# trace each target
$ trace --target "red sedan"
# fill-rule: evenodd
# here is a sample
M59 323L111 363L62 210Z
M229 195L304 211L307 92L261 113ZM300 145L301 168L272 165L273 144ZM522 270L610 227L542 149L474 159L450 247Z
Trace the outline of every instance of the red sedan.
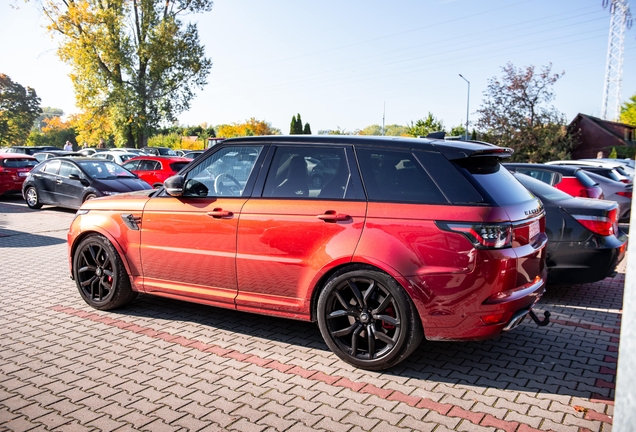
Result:
M0 195L12 193L21 193L22 185L28 174L34 166L38 164L37 158L21 153L2 153L0 156Z
M153 188L157 188L161 187L166 179L176 174L189 163L193 160L182 157L148 156L139 156L130 159L121 166L132 172L152 186Z

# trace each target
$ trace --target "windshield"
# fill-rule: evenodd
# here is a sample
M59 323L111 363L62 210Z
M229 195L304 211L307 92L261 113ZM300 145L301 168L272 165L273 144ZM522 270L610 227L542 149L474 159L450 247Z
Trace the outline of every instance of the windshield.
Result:
M107 161L96 160L94 161L81 161L79 164L85 173L94 179L102 179L100 180L119 178L133 178L136 176L117 164Z

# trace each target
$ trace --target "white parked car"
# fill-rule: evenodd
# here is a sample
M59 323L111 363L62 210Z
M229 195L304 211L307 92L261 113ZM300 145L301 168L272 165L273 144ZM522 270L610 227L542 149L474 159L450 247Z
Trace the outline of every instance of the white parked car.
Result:
M103 152L98 152L92 155L91 158L105 159L113 162L119 165L121 165L130 159L139 155L135 153L130 152L118 151L105 151Z
M613 179L620 181L629 181L631 182L634 176L634 169L613 160L605 159L581 159L579 160L562 160L546 162L547 165L574 165L582 167L580 168L590 167L607 168L613 170L618 178Z

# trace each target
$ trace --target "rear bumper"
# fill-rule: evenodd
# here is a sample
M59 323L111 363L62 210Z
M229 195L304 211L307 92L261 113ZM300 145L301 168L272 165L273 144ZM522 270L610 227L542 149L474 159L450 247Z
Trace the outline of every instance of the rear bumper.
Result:
M627 240L625 236L618 238L610 236L583 243L573 242L550 242L548 246L548 282L569 284L592 283L606 278L614 273L617 266L624 258L627 245Z

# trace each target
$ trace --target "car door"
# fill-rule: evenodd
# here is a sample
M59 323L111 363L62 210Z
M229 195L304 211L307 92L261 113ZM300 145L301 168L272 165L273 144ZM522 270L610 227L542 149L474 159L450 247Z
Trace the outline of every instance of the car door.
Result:
M44 203L57 204L57 197L55 192L56 186L57 176L61 164L61 160L51 160L44 165L39 171L33 174L33 177L35 185L40 201Z
M243 206L251 192L254 182L254 169L264 146L228 146L219 150L200 162L184 175L184 196L174 197L163 194L149 200L144 209L141 226L141 257L145 291L177 298L195 298L208 304L229 307L233 307L237 291L236 268L235 264L237 228ZM240 164L242 176L237 176L235 164Z
M254 194L261 196L251 198L244 206L239 222L237 252L237 268L239 292L236 301L237 309L265 313L270 310L296 318L309 319L312 288L323 274L333 267L350 261L361 235L366 211L366 201L363 197L362 186L353 158L353 150L347 146L326 146L316 147L279 145L272 148L265 164L270 169L260 175ZM310 171L316 163L330 158L336 161L337 168L329 180L317 185L310 182Z
M61 205L75 208L81 206L85 185L78 179L72 179L68 177L73 174L82 177L80 169L70 162L66 161L61 161L58 177L56 181L56 187L55 191L57 198L57 202Z

